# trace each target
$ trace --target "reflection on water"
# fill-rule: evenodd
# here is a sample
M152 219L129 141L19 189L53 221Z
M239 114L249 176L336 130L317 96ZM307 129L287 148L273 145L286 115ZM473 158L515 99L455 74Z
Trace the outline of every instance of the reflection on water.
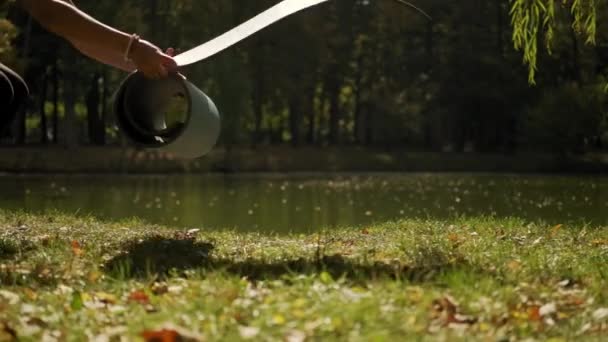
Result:
M331 226L355 226L404 218L451 218L456 216L493 215L500 217L515 216L530 220L543 220L549 223L562 223L570 221L583 221L595 224L608 224L608 177L592 176L490 175L476 174L391 174L349 175L245 175L233 176L211 175L169 176L0 176L0 183L3 193L0 203L2 209L22 209L32 213L53 209L74 213L89 214L104 218L118 218L139 217L149 222L191 227L233 228L244 231L260 230L269 231L309 231Z

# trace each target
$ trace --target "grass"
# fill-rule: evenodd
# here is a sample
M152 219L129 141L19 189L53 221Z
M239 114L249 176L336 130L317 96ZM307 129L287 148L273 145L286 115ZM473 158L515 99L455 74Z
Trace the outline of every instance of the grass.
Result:
M164 340L275 340L298 341L315 340L389 341L396 340L474 340L503 341L533 339L558 341L575 340L600 340L608 334L608 228L587 226L551 226L512 219L475 218L446 221L405 220L356 229L342 228L309 235L271 235L226 231L178 230L137 221L107 222L85 217L0 212L0 340L93 340L133 339Z

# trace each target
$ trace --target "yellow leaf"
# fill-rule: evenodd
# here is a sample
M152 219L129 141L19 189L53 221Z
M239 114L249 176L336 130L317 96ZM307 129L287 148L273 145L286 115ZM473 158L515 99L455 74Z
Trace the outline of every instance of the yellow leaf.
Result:
M563 225L561 224L557 224L559 225L554 226L551 230L550 236L553 237L555 237L559 231L562 227Z
M102 274L98 271L95 270L88 273L87 278L90 282L94 283L102 277Z
M517 260L512 260L507 263L507 268L512 271L516 271L520 269L521 267L521 262Z
M117 301L117 299L115 295L103 292L97 292L96 294L95 292L95 297L101 302L108 304L115 304Z
M38 296L38 294L33 290L29 288L25 288L24 291L25 295L31 300L36 300Z
M282 325L286 323L286 320L284 316L280 314L277 314L273 316L272 320L273 324L278 325Z

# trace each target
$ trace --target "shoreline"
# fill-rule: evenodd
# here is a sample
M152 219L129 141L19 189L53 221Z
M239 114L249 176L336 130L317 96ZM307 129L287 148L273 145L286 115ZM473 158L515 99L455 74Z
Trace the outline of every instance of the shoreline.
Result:
M0 174L101 174L197 174L206 173L228 174L293 173L316 174L353 173L415 173L419 172L440 173L472 172L477 173L504 173L577 174L599 174L608 173L608 154L592 154L577 156L568 156L543 153L515 153L509 154L481 153L426 152L391 149L352 147L304 147L272 146L256 148L238 147L228 151L221 147L214 150L208 155L191 161L178 160L167 154L155 151L143 151L130 148L81 146L72 148L57 146L25 146L21 147L0 147Z

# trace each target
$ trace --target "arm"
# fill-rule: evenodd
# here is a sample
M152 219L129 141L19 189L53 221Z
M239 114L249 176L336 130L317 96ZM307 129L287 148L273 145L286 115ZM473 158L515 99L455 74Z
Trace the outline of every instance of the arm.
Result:
M124 60L124 50L122 54L118 54L108 51L101 49L93 44L88 43L85 41L81 41L74 40L70 41L75 48L85 55L100 62L128 72L133 72L136 68L134 63ZM60 0L71 5L76 8L76 6L72 0Z
M132 36L103 24L71 5L60 0L19 0L20 4L43 26L50 31L65 38L86 54L95 59L125 70L131 70L135 67L151 78L163 76L177 67L173 59L148 42L144 41L136 41L133 45L130 55L133 65L124 61L124 54Z

